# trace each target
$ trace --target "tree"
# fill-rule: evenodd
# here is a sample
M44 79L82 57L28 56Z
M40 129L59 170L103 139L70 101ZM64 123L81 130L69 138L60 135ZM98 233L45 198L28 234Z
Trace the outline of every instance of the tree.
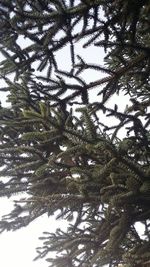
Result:
M0 147L0 174L2 178L0 186L0 195L10 197L14 194L20 194L20 200L16 203L10 214L3 217L0 223L0 230L15 230L27 225L35 219L45 213L68 220L69 224L67 232L57 229L56 233L43 233L44 245L38 251L38 257L48 257L47 261L52 266L61 267L66 266L70 267L79 266L96 267L105 265L114 266L121 264L127 267L132 266L146 266L150 259L150 212L149 208L150 200L150 138L149 129L150 119L149 108L150 100L149 79L150 69L149 24L150 2L146 0L137 1L133 0L106 0L84 0L78 1L66 0L0 0L0 51L4 58L0 65L1 79L5 80L5 87L1 88L1 92L6 92L10 107L0 107L1 136ZM77 43L83 44L84 49L90 47L105 50L104 66L88 62L75 52ZM70 70L60 69L57 61L59 52L66 46L70 54ZM128 102L125 110L121 111L117 102L112 109L109 105L110 98L116 100L115 95L128 96ZM93 71L103 72L105 77L87 83L82 76L88 68L92 75ZM141 222L145 227L144 239L140 236L135 226L135 222ZM91 89L97 100L91 101L89 95ZM48 258L51 251L57 252L57 256L53 258ZM102 116L111 122L106 124L102 122ZM124 137L120 138L120 130L124 132ZM24 199L22 193L27 193ZM111 124L113 118L115 123Z

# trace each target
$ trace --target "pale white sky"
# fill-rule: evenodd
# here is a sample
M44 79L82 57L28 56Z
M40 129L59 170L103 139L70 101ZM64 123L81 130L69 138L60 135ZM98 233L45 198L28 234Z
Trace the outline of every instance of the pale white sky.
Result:
M28 267L26 266L33 267L48 267L48 262L47 262L43 259L35 261L32 260L37 256L37 254L35 248L39 246L42 246L42 241L38 240L38 237L42 236L42 232L45 231L51 232L55 231L56 228L60 227L60 223L62 226L62 221L55 221L53 217L48 218L46 215L42 216L27 227L26 227L14 232L3 232L0 236L0 266L7 267L11 266L20 267ZM12 207L11 201L6 199L7 198L2 198L0 201L1 210L0 211L0 216L9 212L11 205ZM64 227L65 227L65 223L63 222Z

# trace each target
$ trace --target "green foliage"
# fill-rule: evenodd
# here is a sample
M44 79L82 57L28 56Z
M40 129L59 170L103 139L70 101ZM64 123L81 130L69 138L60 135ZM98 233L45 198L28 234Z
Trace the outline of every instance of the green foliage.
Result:
M57 229L56 233L43 233L43 246L37 249L38 254L37 258L46 257L50 267L73 267L77 266L96 267L108 264L112 267L122 264L126 266L144 266L150 259L149 249L150 245L150 212L149 208L150 200L150 152L149 79L150 71L149 22L150 5L148 0L138 1L134 0L126 1L118 0L114 1L90 0L81 1L39 0L0 0L0 51L3 57L0 67L0 78L5 84L0 90L7 93L7 100L9 107L0 106L0 175L3 179L0 183L0 196L10 197L15 194L20 194L20 199L16 202L13 210L2 218L0 222L0 230L15 230L27 225L40 216L45 213L58 219L64 219L68 221L67 232ZM94 48L101 53L101 47L105 50L104 67L93 62L89 63L76 53L78 43L85 49ZM65 59L63 59L64 70L59 67L59 52L63 52L64 46L68 51L70 58L69 67L65 67ZM139 235L135 226L136 222L140 222L145 226L144 239ZM127 106L123 112L121 108L117 96L124 98L128 95ZM106 77L93 80L94 72L104 73ZM86 70L91 71L91 82L84 80ZM57 252L56 257L52 258L50 252ZM110 99L114 101L114 108L109 104ZM96 98L91 98L91 91ZM119 134L122 129L124 137Z

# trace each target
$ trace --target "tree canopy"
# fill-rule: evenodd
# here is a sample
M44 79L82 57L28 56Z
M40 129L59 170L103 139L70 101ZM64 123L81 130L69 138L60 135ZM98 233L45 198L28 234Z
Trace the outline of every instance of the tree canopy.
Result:
M123 264L127 267L136 266L145 267L150 258L150 137L149 129L150 121L150 29L150 0L114 0L83 0L79 1L69 0L0 0L0 52L3 58L0 64L0 78L5 84L0 90L6 94L8 105L0 105L0 196L12 197L16 193L21 199L16 201L13 210L2 218L0 222L0 230L16 230L27 225L40 216L45 213L58 219L62 218L68 221L68 227L66 232L59 228L55 233L43 232L43 245L37 249L38 254L37 258L46 257L49 265L56 267L98 267L107 264L111 267ZM104 65L89 61L77 52L77 45L82 45L88 55L89 48L96 52L99 60L101 51L105 52ZM136 227L136 222L141 222L145 228L144 237L140 235ZM120 96L126 103L126 108L122 110L120 103ZM63 56L63 49L67 49L69 64ZM89 80L84 79L87 70L89 74ZM64 70L58 63L63 60ZM56 256L51 258L51 252L56 252ZM92 73L98 73L97 78ZM114 104L110 105L112 99Z

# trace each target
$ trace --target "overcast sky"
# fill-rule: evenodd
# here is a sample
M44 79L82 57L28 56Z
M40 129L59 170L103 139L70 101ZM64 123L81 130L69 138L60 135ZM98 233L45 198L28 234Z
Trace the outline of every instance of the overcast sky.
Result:
M3 232L0 236L0 266L5 267L13 266L14 267L48 267L48 261L47 263L44 259L35 261L32 260L37 256L35 248L42 245L42 241L38 240L38 237L41 236L43 231L53 232L58 227L60 227L60 223L62 226L62 222L58 221L55 221L53 217L49 218L45 215L43 215L38 219L36 220L27 227L26 227L14 232ZM1 209L0 212L0 216L5 213L9 212L12 205L12 201L5 199L7 198L4 198L0 199L0 205Z

